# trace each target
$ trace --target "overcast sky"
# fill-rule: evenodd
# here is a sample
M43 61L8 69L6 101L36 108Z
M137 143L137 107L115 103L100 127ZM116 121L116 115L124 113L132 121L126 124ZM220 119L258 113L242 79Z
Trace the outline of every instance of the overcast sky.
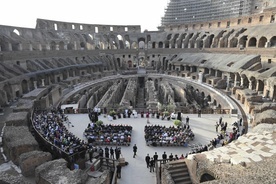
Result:
M93 24L127 25L141 25L141 29L143 32L146 28L150 31L157 30L157 26L160 26L161 22L161 17L164 16L164 10L170 0L77 0L34 0L2 0L1 5L0 25L5 25L31 28L35 28L37 18L61 21L69 22Z

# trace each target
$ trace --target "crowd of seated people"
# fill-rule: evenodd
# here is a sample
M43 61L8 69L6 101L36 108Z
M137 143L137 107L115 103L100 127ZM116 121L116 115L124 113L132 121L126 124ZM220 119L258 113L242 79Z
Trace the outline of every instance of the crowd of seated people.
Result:
M97 125L96 123L90 122L84 132L84 136L88 139L88 143L92 143L95 145L106 145L110 144L117 145L130 145L131 140L132 126L119 124L121 125L109 124L103 124Z
M147 143L147 145L157 146L161 146L165 145L170 146L168 145L186 146L190 142L189 141L194 139L194 134L191 129L189 125L182 127L176 127L172 126L168 127L157 125L146 125L144 129L145 137L145 139Z
M85 151L87 148L87 143L80 139L74 135L69 131L68 130L64 124L64 122L68 122L68 120L66 116L61 111L55 110L50 111L52 112L46 111L38 111L34 112L33 121L33 126L46 140L60 149L67 154L73 154L79 152Z

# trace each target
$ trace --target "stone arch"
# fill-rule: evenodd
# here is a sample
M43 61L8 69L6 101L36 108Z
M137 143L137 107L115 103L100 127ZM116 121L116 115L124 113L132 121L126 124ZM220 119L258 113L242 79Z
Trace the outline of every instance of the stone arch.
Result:
M68 71L66 70L64 70L60 73L62 73L63 80L65 80L69 77L67 77L68 75Z
M20 51L21 49L21 43L17 42L13 42L15 43L12 43L12 51Z
M264 89L264 82L262 80L258 80L258 86L257 91L263 91Z
M256 47L257 45L257 39L255 37L251 37L253 38L250 38L248 43L248 47Z
M258 47L260 48L264 48L265 47L267 42L267 38L265 37L261 37L259 40Z
M27 79L26 81L25 79L21 81L22 94L23 93L24 94L28 93L28 84Z
M138 46L137 42L132 42L131 47L133 49L137 49L138 47Z
M3 51L10 51L10 45L9 47L10 44L7 40L0 38L0 50Z
M152 42L152 47L151 45L152 49L155 49L156 47L155 48L156 42Z
M65 47L65 43L62 41L60 41L59 44L59 50L66 50Z
M80 42L80 50L85 50L86 49L86 45L85 42Z
M231 39L230 42L230 48L236 48L238 44L238 39L235 37Z
M4 92L5 91L7 99L9 102L12 101L12 97L13 99L12 94L12 89L10 85L9 84L5 84L3 88Z
M204 44L202 39L197 42L198 43L197 48L202 49Z
M163 48L163 42L160 41L158 44L158 48Z
M128 62L128 67L131 68L132 66L132 61L130 59Z
M200 179L200 183L203 182L215 180L215 177L208 173L205 173L201 175Z
M56 50L56 44L53 40L50 44L50 50Z
M276 36L273 36L270 40L270 47L276 47Z
M74 44L72 43L68 43L67 46L67 50L74 50Z
M0 106L2 106L6 105L6 100L5 102L6 97L5 99L6 95L5 97L5 92L1 90L0 91Z
M165 48L169 48L169 41L165 41L165 42L164 45L165 43Z
M172 34L168 34L167 36L167 40L170 40L172 38Z
M145 45L146 47L145 43L145 39L143 38L139 38L138 41L139 49L145 49Z
M209 35L205 41L204 46L206 48L211 48L211 46L213 43L214 38L214 34L210 34L212 35Z
M130 49L130 42L127 40L125 40L125 47L126 49Z
M243 84L242 82L241 86L247 88L249 87L249 81L246 75L244 74L241 75L242 80Z
M117 63L118 67L121 67L121 62L120 58L117 58Z
M119 34L118 33L117 37L119 44L119 45L118 49L124 49L125 47L124 41L122 36Z
M247 37L248 36L242 36L239 41L239 44L240 48L245 48L246 47Z

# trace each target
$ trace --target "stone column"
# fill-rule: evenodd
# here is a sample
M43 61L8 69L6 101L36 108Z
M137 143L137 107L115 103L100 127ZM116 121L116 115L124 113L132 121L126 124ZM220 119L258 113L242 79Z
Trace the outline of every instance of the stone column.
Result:
M34 89L37 89L37 81L34 81Z
M252 82L253 81L249 80L249 87L248 87L251 91L252 89Z
M242 76L241 79L240 86L243 86L244 80L244 78Z
M260 93L259 86L260 85L259 80L256 80L256 90L259 94Z
M228 74L227 77L227 85L226 90L229 91L230 85L230 74Z
M234 87L238 86L237 85L237 74L235 73L234 83Z
M203 78L203 74L204 73L200 72L198 74L199 78L198 76L198 82L201 83L202 83Z
M45 79L42 79L42 87L46 86L45 85Z

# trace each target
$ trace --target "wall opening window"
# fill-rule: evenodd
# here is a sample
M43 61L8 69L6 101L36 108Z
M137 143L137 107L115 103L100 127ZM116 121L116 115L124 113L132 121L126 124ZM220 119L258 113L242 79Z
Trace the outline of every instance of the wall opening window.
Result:
M264 17L263 15L259 17L259 22L262 22Z
M238 23L238 25L241 24L241 19L238 19L237 25Z

